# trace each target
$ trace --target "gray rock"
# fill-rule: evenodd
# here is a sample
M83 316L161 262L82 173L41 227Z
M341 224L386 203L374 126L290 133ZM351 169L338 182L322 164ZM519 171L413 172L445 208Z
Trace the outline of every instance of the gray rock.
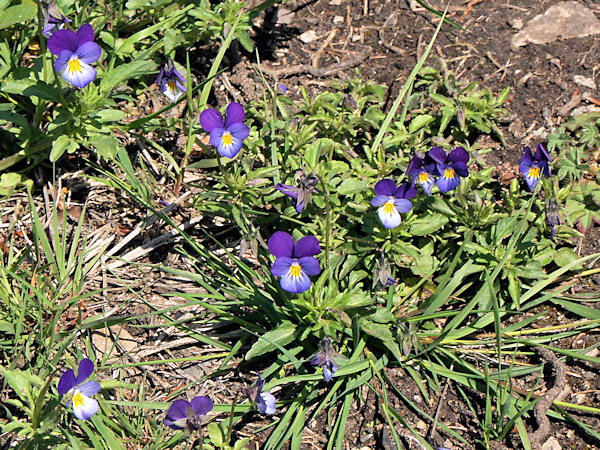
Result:
M511 47L515 49L529 43L540 44L546 44L559 39L565 39L583 37L596 34L600 34L600 20L597 19L592 11L582 4L574 1L568 1L551 6L545 13L537 16L530 20L524 28L513 36L511 40Z

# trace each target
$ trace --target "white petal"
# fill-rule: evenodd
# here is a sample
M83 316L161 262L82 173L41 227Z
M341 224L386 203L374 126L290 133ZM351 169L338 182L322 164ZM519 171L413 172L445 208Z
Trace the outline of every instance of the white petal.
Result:
M378 216L385 228L393 228L398 226L401 222L401 217L398 211L395 206L392 208L390 213L385 212L386 206L385 204L378 209Z
M77 418L81 420L87 420L97 412L99 408L98 402L96 400L89 397L76 390L72 400L73 408L74 413Z

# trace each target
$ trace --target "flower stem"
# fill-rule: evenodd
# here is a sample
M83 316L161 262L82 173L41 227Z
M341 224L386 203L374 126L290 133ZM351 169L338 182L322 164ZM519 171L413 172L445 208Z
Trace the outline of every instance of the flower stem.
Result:
M331 227L331 209L327 189L323 180L320 175L316 174L322 187L325 201L325 217L326 221L325 240L325 249L326 267L329 272L329 276L331 279L332 275L330 270L329 255Z

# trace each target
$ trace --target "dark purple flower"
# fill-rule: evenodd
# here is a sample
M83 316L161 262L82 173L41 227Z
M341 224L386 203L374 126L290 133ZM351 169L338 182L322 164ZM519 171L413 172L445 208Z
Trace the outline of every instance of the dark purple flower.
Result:
M90 359L86 358L79 363L77 376L76 377L73 370L69 369L62 374L58 384L57 390L60 395L64 395L69 394L70 396L66 406L69 407L72 402L73 405L73 411L76 417L81 420L87 420L97 412L99 408L98 402L90 397L98 393L101 387L99 383L94 381L83 383L94 372L94 364Z
M42 32L44 36L49 37L55 32L63 28L67 24L73 21L64 16L58 7L56 3L51 3L48 8L47 11L43 11L44 17L44 21L45 25Z
M155 82L160 85L160 91L175 104L178 99L186 90L185 83L186 85L186 80L180 72L176 70L172 61L169 61L166 67L162 68Z
M301 213L307 204L310 203L311 194L315 192L319 193L317 186L319 181L317 176L313 173L305 174L303 170L300 170L300 175L298 181L298 185L294 186L278 183L274 188L293 199L296 212Z
M405 183L399 186L391 179L384 179L377 182L374 188L376 195L371 201L372 206L378 207L378 216L385 228L394 228L401 224L401 218L400 213L404 213L409 212L412 208L412 203L408 200L416 195L416 188L409 183Z
M286 94L288 89L287 88L285 85L281 84L278 87L278 88L284 95Z
M293 293L301 293L309 289L311 282L309 275L314 276L318 275L321 269L318 260L313 257L321 252L318 239L313 236L307 236L302 238L296 243L293 238L289 233L278 231L271 236L268 242L269 251L276 257L276 259L271 269L272 274L277 277L281 277L280 284L285 291Z
M239 104L235 102L231 102L227 107L225 121L221 115L217 110L210 108L203 111L200 116L200 123L203 129L210 133L210 142L217 150L219 154L226 157L233 158L238 154L242 147L244 139L248 137L249 133L249 128L243 123L245 115L243 107Z
M432 189L435 184L435 176L439 175L436 166L435 161L429 156L429 152L424 154L421 152L417 152L410 161L407 169L407 173L411 178L412 184L419 183L428 197L430 196Z
M552 159L541 144L538 144L536 152L534 156L529 147L526 147L520 160L519 172L523 174L527 183L529 190L533 191L537 185L540 177L542 174L547 177L550 177L550 172L549 163Z
M325 381L329 382L334 374L338 370L338 366L335 360L336 353L331 344L331 339L326 335L319 344L319 349L311 361L311 365L322 367Z
M439 147L434 147L429 151L429 155L436 163L437 170L440 176L437 181L437 185L441 192L447 192L456 189L460 182L460 177L468 177L468 171L467 163L470 158L466 150L462 147L458 147L447 154L444 150Z
M182 399L175 400L168 409L164 421L165 425L177 430L185 429L189 432L197 431L200 427L206 414L212 410L214 405L212 400L206 396L197 396L189 402Z
M96 70L89 65L98 60L101 55L101 50L98 44L94 43L94 31L90 24L83 24L76 33L71 30L59 30L52 34L48 40L47 45L51 53L58 56L54 64L56 71L62 74L63 78L75 86L81 88L85 87L95 79L96 75Z
M258 379L255 385L253 386L243 388L243 392L254 407L256 407L259 412L263 414L267 414L271 415L275 413L276 409L276 399L270 392L262 392L265 382L258 373Z

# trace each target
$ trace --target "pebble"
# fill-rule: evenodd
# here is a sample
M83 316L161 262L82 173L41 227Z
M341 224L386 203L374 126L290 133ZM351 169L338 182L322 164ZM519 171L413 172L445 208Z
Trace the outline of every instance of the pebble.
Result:
M595 81L591 78L579 75L573 75L573 80L575 83L587 88L595 90L597 89L597 85Z
M313 42L317 37L317 33L313 30L308 30L300 35L299 38L303 43L308 43Z
M333 23L336 24L340 23L344 23L344 17L342 16L335 16L333 19Z

